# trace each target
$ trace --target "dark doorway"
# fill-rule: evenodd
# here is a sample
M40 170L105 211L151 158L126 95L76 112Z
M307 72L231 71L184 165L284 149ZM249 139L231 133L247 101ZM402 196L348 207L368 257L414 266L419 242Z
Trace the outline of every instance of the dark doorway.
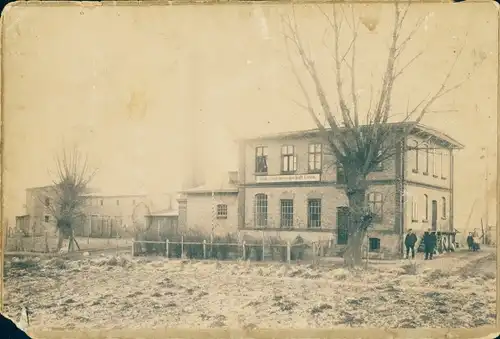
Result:
M342 207L337 207L337 244L342 245L343 245L347 244L348 240L348 234L349 212L349 208L345 206L340 206Z
M432 200L431 217L431 223L432 231L436 231L437 229L437 202L436 200Z

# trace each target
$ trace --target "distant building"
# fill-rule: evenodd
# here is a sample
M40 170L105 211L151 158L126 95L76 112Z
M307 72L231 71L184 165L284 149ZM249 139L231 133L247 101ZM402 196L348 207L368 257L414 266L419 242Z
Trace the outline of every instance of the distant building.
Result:
M148 234L155 236L159 239L165 239L171 234L179 234L178 222L179 212L178 210L171 208L161 210L159 211L153 212L145 216L146 220L146 229L148 230Z
M174 195L169 193L154 195L142 194L110 194L99 192L95 189L90 189L83 196L85 200L82 217L74 227L75 235L80 236L96 236L103 237L121 235L131 235L135 226L146 227L146 216L158 209L167 206L177 207ZM50 211L50 206L54 198L51 186L45 186L26 189L25 215L16 217L16 226L26 234L42 235L45 231L56 232L56 222Z

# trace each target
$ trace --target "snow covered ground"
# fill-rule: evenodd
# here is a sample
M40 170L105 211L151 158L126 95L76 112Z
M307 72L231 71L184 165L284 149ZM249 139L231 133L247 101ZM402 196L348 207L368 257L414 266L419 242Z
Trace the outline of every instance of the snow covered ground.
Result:
M30 329L50 327L56 329L101 328L149 328L153 327L204 328L230 327L245 328L300 328L351 327L473 327L495 323L495 280L496 254L487 250L476 253L454 253L429 262L417 259L415 268L404 261L373 264L366 270L352 273L341 268L300 265L269 264L169 261L163 258L142 259L110 256L88 257L77 260L49 259L13 259L6 263L6 314L14 319L18 318L22 302L27 303L32 314Z

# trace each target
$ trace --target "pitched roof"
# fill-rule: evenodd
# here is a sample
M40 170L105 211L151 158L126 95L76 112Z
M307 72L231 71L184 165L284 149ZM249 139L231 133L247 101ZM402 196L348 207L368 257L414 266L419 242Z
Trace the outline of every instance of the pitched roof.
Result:
M320 130L316 128L317 129L312 129L295 131L276 133L264 135L257 136L251 138L241 139L238 141L256 141L261 140L284 139L291 139L309 137L317 136ZM459 142L448 135L432 127L421 124L417 124L412 130L411 134L419 134L423 133L438 139L443 142L447 144L452 148L461 149L465 146ZM387 124L392 125L395 127L402 127L410 124L413 122L399 122L395 123L389 123Z

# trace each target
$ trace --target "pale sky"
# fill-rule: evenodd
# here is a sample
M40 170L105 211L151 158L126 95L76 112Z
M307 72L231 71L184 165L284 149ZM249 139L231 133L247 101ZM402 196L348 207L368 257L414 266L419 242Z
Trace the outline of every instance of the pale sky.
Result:
M15 215L23 213L24 188L50 183L47 172L53 165L53 155L65 145L76 145L89 154L90 163L100 171L91 185L108 192L169 191L180 189L186 167L185 155L191 152L190 141L195 142L208 178L220 178L220 172L236 169L235 138L273 132L314 128L310 117L293 102L303 98L292 73L284 43L282 17L291 13L291 5L256 5L102 6L83 9L79 6L25 6L18 4L5 12L3 33L5 146L4 188L6 215L13 224ZM406 18L409 31L419 17L427 17L418 34L410 41L405 61L424 49L424 55L406 71L398 83L393 99L395 114L404 112L408 103L415 104L438 88L460 47L465 46L450 81L450 86L459 81L479 63L470 80L460 88L437 101L433 107L437 113L427 115L422 122L448 134L467 146L456 156L456 223L464 223L475 199L484 197L485 160L479 160L481 147L489 147L490 183L496 178L497 48L497 13L493 4L486 3L436 4L414 4ZM363 104L367 105L371 83L377 88L385 60L393 7L388 4L358 5L356 15L375 24L373 32L362 26L358 47L358 93ZM336 99L334 76L324 15L313 5L296 5L295 10L303 40L307 42L333 105ZM490 197L490 223L496 223L494 188ZM472 222L479 224L484 203L482 199Z

